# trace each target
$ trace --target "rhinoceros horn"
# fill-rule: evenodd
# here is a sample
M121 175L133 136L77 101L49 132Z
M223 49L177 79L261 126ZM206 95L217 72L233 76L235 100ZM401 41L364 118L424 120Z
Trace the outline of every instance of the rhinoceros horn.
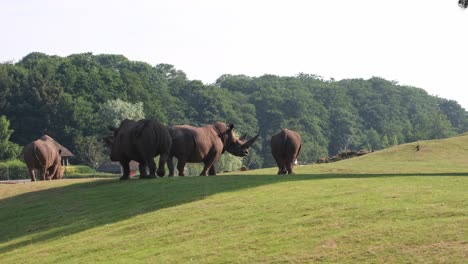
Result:
M247 137L247 133L246 133L239 139L241 140L245 140Z
M251 146L256 140L259 136L259 134L258 134L252 138L242 145L243 148L247 148L251 147Z

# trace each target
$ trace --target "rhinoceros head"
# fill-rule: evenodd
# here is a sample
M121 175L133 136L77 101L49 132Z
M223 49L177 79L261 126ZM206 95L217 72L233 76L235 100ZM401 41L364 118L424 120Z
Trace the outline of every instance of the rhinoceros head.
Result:
M121 155L122 149L126 146L122 147L122 138L125 133L128 133L129 127L131 124L135 123L135 121L127 119L126 119L122 121L121 122L118 128L110 126L108 126L108 129L114 133L111 137L110 135L103 138L104 142L110 149L110 159L113 161L120 161L121 159Z
M234 126L235 125L231 124L227 126L226 135L226 139L225 143L224 150L236 156L241 156L241 157L245 156L249 154L249 149L258 137L260 135L257 135L249 140L247 140L247 134L239 138L235 135L233 131Z
M57 175L56 178L58 179L62 179L64 174L64 168L60 166L57 171Z

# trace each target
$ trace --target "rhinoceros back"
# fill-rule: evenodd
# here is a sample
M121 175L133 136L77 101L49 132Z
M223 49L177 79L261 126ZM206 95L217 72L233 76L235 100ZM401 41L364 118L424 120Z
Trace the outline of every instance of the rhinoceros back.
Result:
M60 162L60 157L58 152L54 145L50 142L39 139L32 142L25 146L23 153L25 162L29 168L40 169L38 168L44 167L48 168L53 165Z
M301 145L301 139L300 135L296 132L288 129L283 129L283 130L271 137L271 147L273 155L294 158L296 158L300 151Z
M111 159L116 161L123 160L125 156L136 161L141 161L148 158L156 156L163 153L169 153L172 141L169 133L166 127L155 120L144 119L139 121L126 120L122 121L115 139L112 150Z
M137 122L132 130L132 139L135 144L140 147L139 151L146 153L151 153L157 155L164 153L169 153L170 151L172 140L168 129L157 121L153 120L144 119Z

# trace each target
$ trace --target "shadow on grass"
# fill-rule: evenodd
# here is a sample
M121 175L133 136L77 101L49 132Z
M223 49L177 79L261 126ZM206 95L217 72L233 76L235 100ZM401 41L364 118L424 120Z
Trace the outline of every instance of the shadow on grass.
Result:
M123 182L113 179L101 179L89 182L78 183L61 187L26 193L0 200L0 244L8 244L0 247L0 254L28 245L70 235L96 227L121 221L138 215L203 199L211 195L281 182L292 181L352 178L398 177L405 176L468 176L468 172L464 173L385 174L333 174L311 175L229 175L214 177L204 177L166 178L154 180L132 180ZM10 243L6 243L14 238L20 241Z

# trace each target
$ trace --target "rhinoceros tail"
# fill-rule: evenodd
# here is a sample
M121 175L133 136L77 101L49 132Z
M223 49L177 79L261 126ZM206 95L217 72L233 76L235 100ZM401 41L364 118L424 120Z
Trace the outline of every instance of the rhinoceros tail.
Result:
M295 159L296 157L296 160L299 155L301 151L302 145L301 143L299 146L299 149L298 150Z
M38 150L36 144L34 144L33 147L32 151L33 153L34 158L39 162L40 162L40 160L38 154Z
M282 145L282 149L283 153L286 151L288 142L288 135L284 129L282 132L282 141L283 139Z

